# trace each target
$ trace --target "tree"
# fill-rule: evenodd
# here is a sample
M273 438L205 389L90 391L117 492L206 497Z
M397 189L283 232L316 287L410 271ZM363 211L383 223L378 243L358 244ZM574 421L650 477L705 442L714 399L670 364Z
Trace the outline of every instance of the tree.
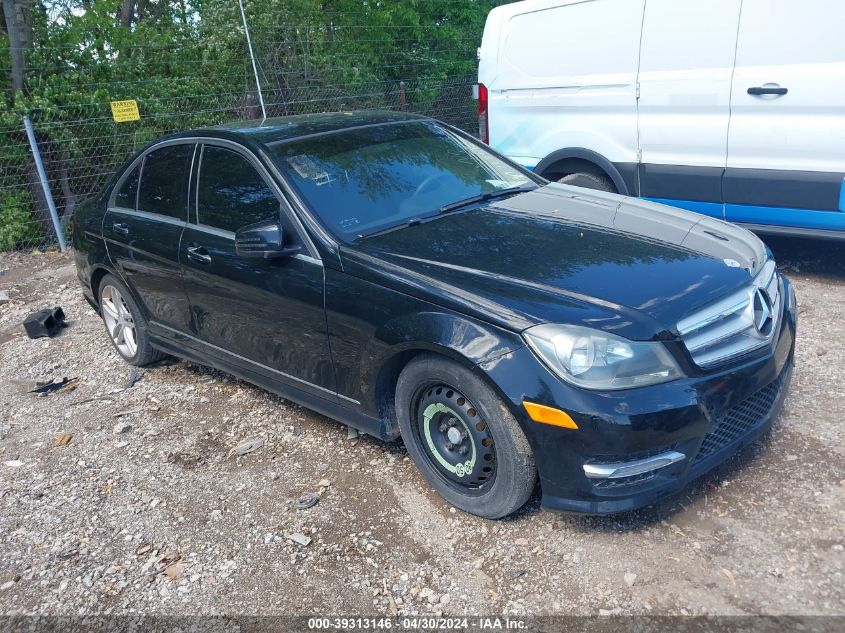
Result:
M3 23L4 31L8 38L9 51L11 59L11 83L10 87L13 96L18 91L23 91L25 86L25 66L26 54L32 45L32 23L31 14L32 0L2 0Z
M0 170L0 191L28 190L8 207L24 210L29 199L36 217L49 218L40 188L33 188L31 158L20 150L21 115L28 114L34 123L60 217L67 220L78 201L99 191L108 177L141 145L170 131L216 124L230 119L258 117L256 89L237 2L214 0L37 0L0 0L3 9L0 67L9 67L8 98L0 101L0 167L13 163L17 169ZM334 110L400 106L399 82L404 80L407 109L432 113L470 130L474 117L469 87L476 69L476 52L487 13L499 0L244 0L264 97L270 116ZM137 99L142 118L139 122L115 124L111 119L110 100Z

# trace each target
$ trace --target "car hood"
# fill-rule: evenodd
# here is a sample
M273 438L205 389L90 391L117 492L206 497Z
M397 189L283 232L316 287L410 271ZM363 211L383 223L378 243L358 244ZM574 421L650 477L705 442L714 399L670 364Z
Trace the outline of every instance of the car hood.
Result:
M353 243L341 248L344 271L518 331L542 322L578 323L615 332L636 340L676 335L676 323L684 316L749 283L768 257L764 244L750 232L712 218L655 203L551 183L538 189L463 212L458 212Z

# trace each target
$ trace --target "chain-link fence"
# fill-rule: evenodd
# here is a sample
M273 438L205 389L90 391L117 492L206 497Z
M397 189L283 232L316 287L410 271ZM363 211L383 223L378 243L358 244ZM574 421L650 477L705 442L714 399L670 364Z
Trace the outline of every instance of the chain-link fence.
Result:
M56 245L55 232L22 121L24 113L30 117L59 219L64 227L79 204L99 191L118 167L143 145L169 132L213 125L231 120L261 118L261 108L237 4L226 13L208 17L202 30L187 20L173 38L177 52L160 43L131 45L120 56L107 50L101 54L105 60L88 76L74 69L90 60L74 61L81 53L69 46L43 45L32 56L41 62L32 83L53 98L24 100L25 107L10 108L0 116L0 250L46 248ZM263 12L249 25L267 117L319 112L370 109L404 110L434 116L469 132L478 130L472 91L475 80L475 48L479 45L483 18L496 1L476 0L472 25L452 23L442 17L425 24L370 24L374 9L342 14L325 12L315 19L293 16L281 26ZM119 123L113 121L110 101L134 98L138 104L141 120ZM459 0L431 0L451 11L464 10Z

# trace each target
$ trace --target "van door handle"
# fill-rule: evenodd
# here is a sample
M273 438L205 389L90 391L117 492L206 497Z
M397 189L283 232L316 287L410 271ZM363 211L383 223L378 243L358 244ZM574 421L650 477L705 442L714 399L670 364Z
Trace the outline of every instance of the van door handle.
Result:
M763 86L749 87L747 91L748 94L757 96L764 95L776 95L780 96L788 94L788 89L774 85L771 86Z
M128 235L130 231L128 225L124 223L114 223L112 226L114 232L123 235Z
M191 246L187 248L187 255L189 259L202 264L210 264L212 260L206 249L201 246Z

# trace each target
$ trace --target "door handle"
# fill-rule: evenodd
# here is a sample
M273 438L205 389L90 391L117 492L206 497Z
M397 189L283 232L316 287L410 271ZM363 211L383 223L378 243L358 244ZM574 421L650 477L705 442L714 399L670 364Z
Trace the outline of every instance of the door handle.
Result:
M130 231L128 225L124 223L114 223L112 226L114 232L123 235L128 235Z
M203 264L210 264L212 260L206 249L201 246L189 246L187 249L187 257L195 262Z
M780 96L788 94L788 89L774 85L770 86L760 86L750 87L746 90L748 94L757 96L764 95L775 95Z

